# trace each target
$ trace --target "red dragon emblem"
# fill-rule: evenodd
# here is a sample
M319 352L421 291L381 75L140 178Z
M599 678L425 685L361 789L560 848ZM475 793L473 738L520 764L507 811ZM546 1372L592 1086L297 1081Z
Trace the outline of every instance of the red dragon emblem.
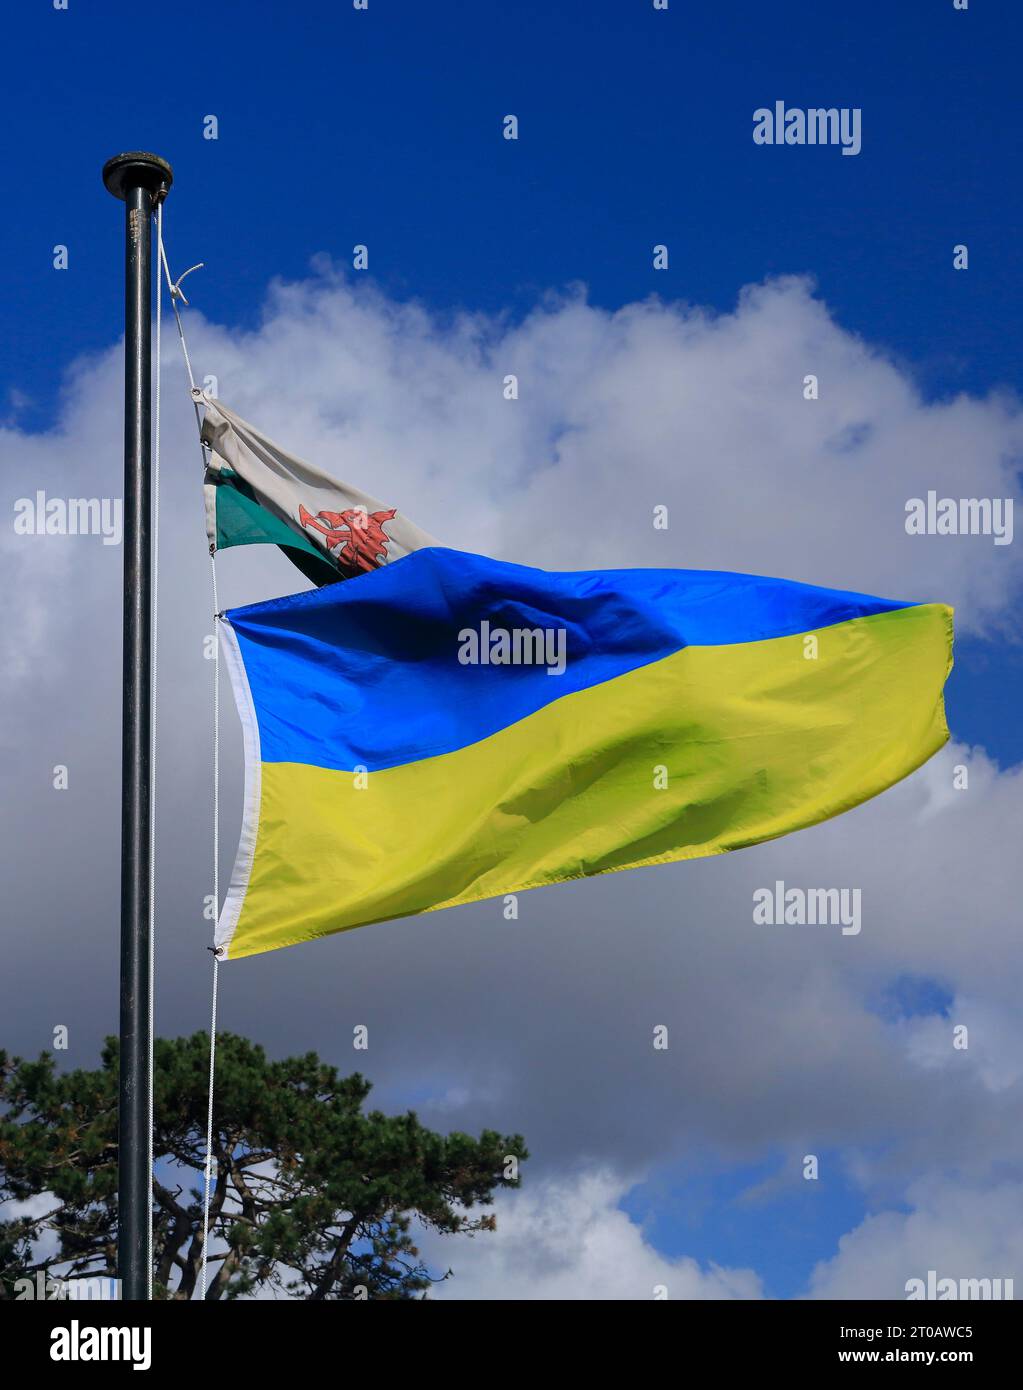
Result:
M386 562L389 538L383 528L383 523L394 518L397 509L369 513L356 507L339 512L321 510L315 516L300 504L299 519L302 527L316 530L323 536L326 549L342 568L354 573L367 572Z

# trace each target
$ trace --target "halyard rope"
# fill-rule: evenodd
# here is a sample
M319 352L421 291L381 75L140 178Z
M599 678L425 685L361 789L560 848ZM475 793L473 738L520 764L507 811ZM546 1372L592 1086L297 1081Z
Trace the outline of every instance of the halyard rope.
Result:
M156 363L154 402L154 441L152 483L152 545L150 661L153 698L151 704L149 778L150 801L149 812L149 995L148 1115L147 1136L148 1196L146 1233L146 1265L147 1299L151 1301L153 1296L153 1262L154 1058L156 895L156 762L158 694L158 632L159 598L161 412L162 342L162 284L158 272L157 279L155 341ZM163 202L161 197L156 206L157 239L159 252L162 256L162 224Z
M210 1049L206 1157L204 1180L203 1233L200 1273L200 1297L205 1300L207 1292L207 1277L209 1217L212 1165L212 1144L215 1056L219 962L214 953L213 961L212 1005L210 1031Z
M213 832L212 837L212 874L214 923L219 912L219 639L216 627L219 612L215 552L210 550L212 600L214 623L212 727ZM202 1237L200 1272L200 1297L205 1300L207 1292L209 1223L212 1177L213 1120L219 961L214 951L211 1010L206 1151L204 1178ZM195 394L195 381L178 303L188 303L180 287L183 279L204 264L199 263L186 270L175 282L172 278L162 236L162 205L157 214L159 258L163 270L176 323L200 438L204 469L207 461L207 446L201 440L201 418ZM159 426L159 363L158 359L157 386L157 430ZM160 296L158 292L157 341L159 346Z

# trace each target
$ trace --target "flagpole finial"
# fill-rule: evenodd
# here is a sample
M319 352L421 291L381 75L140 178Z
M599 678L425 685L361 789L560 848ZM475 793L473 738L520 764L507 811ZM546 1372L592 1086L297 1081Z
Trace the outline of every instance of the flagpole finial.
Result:
M169 189L173 181L173 171L171 165L164 159L152 153L141 151L131 151L114 156L105 163L102 173L105 186L112 195L124 201L130 188L142 186L155 195L163 188L164 193Z

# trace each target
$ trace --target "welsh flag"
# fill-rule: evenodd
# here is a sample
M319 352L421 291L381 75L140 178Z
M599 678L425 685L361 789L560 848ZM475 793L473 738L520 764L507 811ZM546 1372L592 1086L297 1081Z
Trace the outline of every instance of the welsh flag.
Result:
M193 397L205 410L201 436L210 453L204 481L207 533L212 552L237 545L261 543L277 544L306 577L319 586L363 574L422 548L437 545L437 541L387 504L291 455L218 400L197 389Z

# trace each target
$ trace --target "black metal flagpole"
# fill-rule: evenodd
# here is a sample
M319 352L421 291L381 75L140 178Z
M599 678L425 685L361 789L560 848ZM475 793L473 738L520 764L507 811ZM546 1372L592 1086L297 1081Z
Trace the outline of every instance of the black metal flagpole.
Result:
M171 165L154 154L134 152L117 155L103 166L103 180L109 192L125 203L125 364L122 769L119 1126L118 1271L124 1300L147 1300L149 1288L150 1142L151 1088L149 1062L151 1035L150 829L151 825L150 751L151 723L151 231L153 210L173 182Z

